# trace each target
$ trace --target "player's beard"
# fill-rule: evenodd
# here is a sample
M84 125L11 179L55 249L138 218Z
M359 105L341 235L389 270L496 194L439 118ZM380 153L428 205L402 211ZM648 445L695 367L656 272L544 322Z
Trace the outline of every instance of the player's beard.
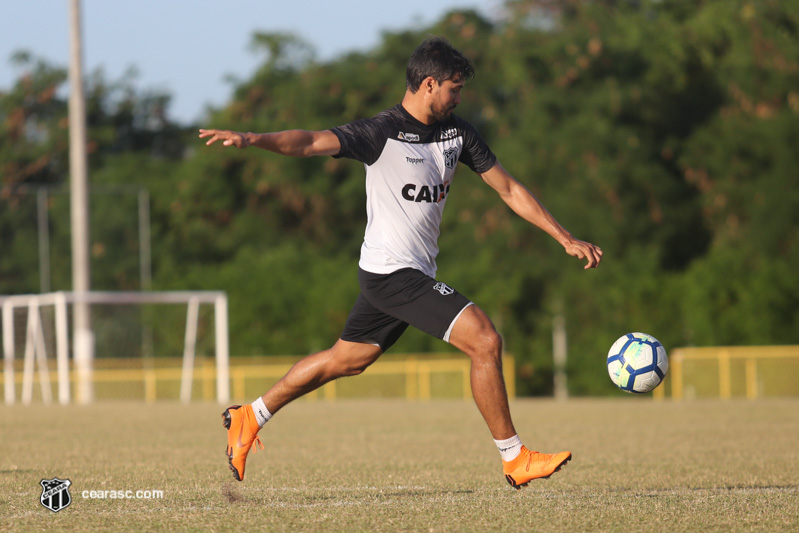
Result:
M438 122L444 121L446 119L451 115L455 107L455 104L449 107L445 107L434 104L431 107L431 112L434 119Z

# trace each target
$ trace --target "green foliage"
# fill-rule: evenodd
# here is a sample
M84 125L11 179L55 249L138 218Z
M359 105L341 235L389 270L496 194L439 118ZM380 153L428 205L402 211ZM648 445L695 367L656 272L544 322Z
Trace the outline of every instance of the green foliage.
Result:
M430 26L386 33L377 48L320 64L311 46L292 34L255 34L252 48L265 59L250 79L236 82L231 102L213 112L204 126L254 131L325 129L373 114L398 102L403 95L405 62L413 47L429 34L443 35L476 62L477 76L466 89L458 113L476 125L508 170L524 183L575 236L599 244L606 253L600 269L586 272L549 237L516 217L480 179L462 167L454 180L440 240L439 276L487 310L519 363L519 392L544 395L552 390L551 323L556 312L566 316L569 339L569 382L572 394L610 393L604 362L607 347L624 332L647 331L670 347L686 345L799 343L799 280L790 267L799 259L799 153L794 146L799 135L799 0L611 1L507 0L502 20L491 21L472 11L454 10ZM233 354L299 354L329 346L338 335L358 290L354 272L365 223L363 169L358 163L330 158L293 159L259 151L203 146L191 132L168 121L169 95L134 90L131 75L110 83L98 72L87 81L93 186L145 188L151 194L154 289L223 289L231 296L231 341ZM13 194L22 185L59 184L67 179L66 107L58 92L65 72L17 53L21 79L0 101L0 166L3 182L0 204L0 293L37 291L35 198ZM137 247L133 198L98 194L92 204L95 288L137 288ZM68 207L64 195L50 195L52 257L68 265ZM446 344L410 330L392 351L446 350ZM53 268L53 288L69 288L67 267Z
M68 127L67 104L61 90L66 81L65 70L34 59L27 52L17 52L11 60L20 71L19 79L9 92L0 94L0 165L2 180L0 192L0 232L3 253L0 259L0 293L32 293L47 287L51 290L69 290L71 285ZM92 287L97 290L133 290L141 288L139 261L138 195L140 191L153 191L157 203L164 202L173 189L158 186L181 165L186 145L186 130L167 119L168 95L137 91L134 86L135 72L131 71L119 80L109 81L100 70L88 75L85 83L91 192ZM40 234L49 235L49 260L39 254ZM40 281L40 263L50 263L50 280ZM44 211L44 224L38 217Z

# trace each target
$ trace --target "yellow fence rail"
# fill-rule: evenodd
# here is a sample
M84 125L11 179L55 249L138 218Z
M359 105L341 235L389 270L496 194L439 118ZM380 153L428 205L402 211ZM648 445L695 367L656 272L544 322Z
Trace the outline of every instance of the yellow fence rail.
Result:
M381 379L385 382L402 383L399 394L389 392L384 394L414 401L426 401L442 396L433 383L434 379L446 380L449 397L457 396L467 400L471 400L470 371L469 358L451 359L432 358L422 355L412 355L403 359L379 360L368 368L361 376ZM131 399L143 398L148 404L161 399L177 399L177 393L182 376L182 369L178 366L149 368L95 368L92 377L98 398ZM238 401L244 401L263 393L269 385L282 377L291 367L293 363L271 363L243 364L243 358L230 366L230 374L232 398ZM211 360L203 360L194 368L194 399L205 401L214 401L216 394L216 369ZM306 396L311 401L322 399L332 401L340 397L361 397L370 395L370 391L357 385L358 376L344 380L355 385L348 386L345 394L340 392L342 380L333 381ZM515 375L514 360L512 356L503 356L503 370L509 397L515 398ZM42 390L38 373L34 379L35 385L34 390ZM70 370L70 379L73 384L77 381L76 371ZM23 377L21 372L17 372L15 380L20 385ZM378 386L382 396L386 388ZM131 360L119 360L130 364Z
M764 385L761 380L761 367L769 363L782 365L776 372L777 376L771 378L770 382L774 383L781 377L790 384L784 388L772 384L772 389L777 389L776 395L799 395L799 373L799 346L735 346L733 347L709 347L681 348L672 350L669 356L670 367L669 372L672 399L679 401L686 397L686 365L693 363L715 363L717 367L718 396L722 399L729 399L733 397L733 387L734 379L733 364L743 365L743 379L745 398L755 399L764 395ZM792 366L785 366L785 361L790 361Z

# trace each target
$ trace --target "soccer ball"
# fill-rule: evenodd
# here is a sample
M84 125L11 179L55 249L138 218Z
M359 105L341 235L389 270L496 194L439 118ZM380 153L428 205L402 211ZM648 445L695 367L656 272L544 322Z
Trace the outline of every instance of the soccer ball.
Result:
M658 386L664 378L668 369L668 358L664 347L657 339L645 333L636 332L627 334L621 337L613 344L608 353L607 362L608 373L613 383L624 391L632 393L644 393L649 392Z

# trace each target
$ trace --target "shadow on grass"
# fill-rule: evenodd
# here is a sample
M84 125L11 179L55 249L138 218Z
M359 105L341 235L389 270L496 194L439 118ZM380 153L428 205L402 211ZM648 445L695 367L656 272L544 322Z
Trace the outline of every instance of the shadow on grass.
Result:
M799 484L767 485L746 485L741 484L737 485L702 487L678 487L655 489L648 489L644 490L633 488L615 488L602 490L602 492L615 493L630 493L636 496L645 497L654 497L665 494L690 493L698 493L702 492L713 493L757 493L780 492L799 492Z
M259 489L254 493L250 487L239 486L229 483L221 487L221 494L230 503L239 503L247 505L290 507L351 506L395 503L406 499L410 501L429 500L451 500L474 494L476 490L444 490L440 488L408 487L399 487L381 488L368 486L360 487L341 487L273 488Z

